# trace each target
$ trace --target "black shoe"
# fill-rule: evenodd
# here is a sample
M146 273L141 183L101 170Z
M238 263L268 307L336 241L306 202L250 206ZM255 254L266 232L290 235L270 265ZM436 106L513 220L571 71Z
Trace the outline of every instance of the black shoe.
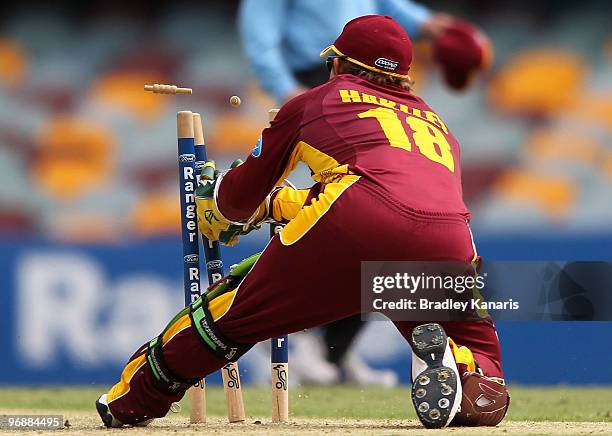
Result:
M413 372L412 399L418 418L426 428L439 428L447 426L458 411L461 402L462 392L458 370L444 330L441 325L434 323L419 325L413 329L410 342L413 353Z
M102 421L107 428L119 428L127 426L120 421L115 418L112 414L109 409L108 404L107 394L103 394L96 402L96 409L102 420ZM138 427L143 427L148 425L155 419L151 418L131 425Z
M122 427L123 425L122 423L114 418L109 409L107 399L107 394L103 394L103 395L99 397L95 404L96 405L96 409L101 418L102 421L107 428L112 428Z

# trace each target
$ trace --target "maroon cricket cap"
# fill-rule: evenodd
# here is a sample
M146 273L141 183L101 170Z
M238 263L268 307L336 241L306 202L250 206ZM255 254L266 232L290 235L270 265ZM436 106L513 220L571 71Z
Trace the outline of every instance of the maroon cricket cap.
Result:
M364 68L373 71L399 77L406 77L408 73L412 59L412 43L406 32L399 23L389 16L377 15L366 15L354 19L348 22L334 43L323 50L320 55L321 57L328 56L332 52L339 56L345 56L347 60Z
M465 87L474 73L479 70L485 69L490 65L493 55L491 44L486 36L470 23L460 20L455 20L435 39L433 45L433 58L441 67L446 81L450 87L458 90Z

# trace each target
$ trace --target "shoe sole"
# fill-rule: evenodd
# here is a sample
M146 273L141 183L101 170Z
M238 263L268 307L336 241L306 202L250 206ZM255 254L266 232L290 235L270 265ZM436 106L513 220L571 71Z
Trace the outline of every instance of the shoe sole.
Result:
M422 372L413 380L412 391L412 399L418 418L426 428L440 428L448 425L456 413L459 407L455 400L461 399L461 387L459 383L457 369L444 365L443 360L448 343L446 334L441 326L435 323L419 325L413 330L410 343L414 354L426 363L427 369Z

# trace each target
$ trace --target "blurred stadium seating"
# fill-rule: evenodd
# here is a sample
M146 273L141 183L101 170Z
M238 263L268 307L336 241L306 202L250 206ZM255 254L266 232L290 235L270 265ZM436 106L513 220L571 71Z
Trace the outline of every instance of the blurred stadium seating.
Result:
M111 11L97 2L76 11L47 7L14 7L3 19L0 49L0 233L58 239L119 239L177 232L176 207L169 195L176 183L174 163L174 111L188 106L203 113L208 140L225 162L247 153L265 122L265 110L273 104L257 90L242 56L234 25L235 3L192 2L188 8L168 3L140 15L128 6ZM610 191L612 180L612 35L609 27L592 25L601 21L597 8L583 8L577 16L572 4L563 2L545 17L540 10L520 12L518 8L493 14L478 1L435 4L478 22L491 35L497 53L493 70L465 94L453 94L446 90L424 56L416 58L417 89L444 118L463 145L465 196L474 214L474 226L481 231L566 229L608 229L612 218ZM180 83L195 88L195 96L174 99L142 92L142 84L152 82ZM240 109L228 107L227 97L241 94L244 103ZM139 223L151 208L160 211L154 222ZM299 174L297 184L307 184L305 174Z

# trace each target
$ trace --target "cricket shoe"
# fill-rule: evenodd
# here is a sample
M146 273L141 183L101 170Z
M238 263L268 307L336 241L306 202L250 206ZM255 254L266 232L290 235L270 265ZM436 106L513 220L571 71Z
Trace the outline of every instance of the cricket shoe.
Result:
M103 394L96 402L96 409L102 420L102 421L107 428L120 428L125 426L125 424L115 418L110 411L108 405L108 401L107 394ZM137 426L142 427L146 426L153 421L153 419L149 419L134 425Z
M441 325L434 323L419 325L413 329L410 341L412 352L412 399L418 418L426 428L441 428L447 426L455 416L460 407L462 396L462 387L460 381L460 376L445 332Z

